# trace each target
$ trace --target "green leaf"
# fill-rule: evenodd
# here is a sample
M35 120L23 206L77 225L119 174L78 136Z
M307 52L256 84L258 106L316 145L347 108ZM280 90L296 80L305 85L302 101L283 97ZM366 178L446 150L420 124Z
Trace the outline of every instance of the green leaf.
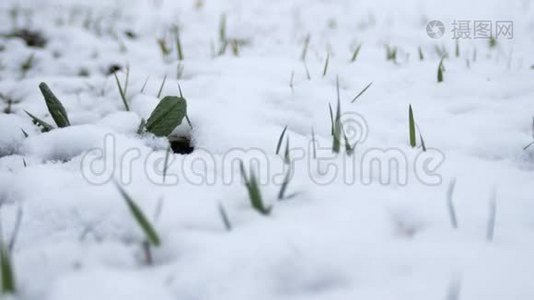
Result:
M444 66L443 65L443 57L440 61L439 66L438 64L438 68L437 79L438 83L443 82L444 78L443 77Z
M424 60L424 55L421 47L419 46L418 48L419 60L422 61Z
M278 155L280 150L283 139L284 136L288 126L286 125L283 130L279 138L276 149L276 154Z
M323 72L322 76L325 77L327 73L329 62L330 53L328 51L327 55L324 65Z
M240 172L243 179L248 192L250 202L252 207L262 215L269 215L271 211L271 207L266 207L264 204L256 177L252 170L250 173L250 179L248 178L244 168L243 162L240 162Z
M281 200L285 199L285 194L290 181L292 177L291 174L292 173L291 168L288 168L288 170L285 177L283 182L280 188L278 195L278 199Z
M50 113L56 124L59 128L70 126L70 123L66 112L62 104L53 93L49 88L46 83L42 82L39 86L40 90L44 97L47 106Z
M12 265L9 251L6 248L2 242L0 250L0 268L2 285L1 290L3 294L14 294L16 291L16 286L14 274Z
M366 92L369 87L374 83L372 82L370 82L362 91L355 96L351 102L352 103L356 101L360 96Z
M271 210L271 208L264 205L263 201L257 180L255 175L253 171L251 171L250 174L250 180L248 184L247 183L248 188L249 196L251 203L251 204L255 210L264 215L269 215Z
M410 143L411 147L416 147L416 140L415 123L414 119L413 112L411 105L409 107L409 135Z
M290 164L291 163L290 152L290 146L289 135L286 140L286 146L284 156L284 161L286 164Z
M362 44L359 44L355 50L352 56L351 61L352 62L356 61L357 58L362 46Z
M120 95L126 110L126 111L130 111L126 96L125 89L126 91L126 86L123 90L123 88L120 82L116 73L113 73L116 81L117 87L118 85L119 93Z
M168 96L163 98L153 112L147 121L146 126L147 131L152 133L157 136L161 137L170 135L175 128L181 124L184 117L186 116L187 108L186 100L182 97Z
M218 205L218 209L220 216L227 231L231 231L232 229L232 225L231 223L224 207L220 202Z
M54 129L54 127L46 122L38 118L27 111L25 111L32 120L33 123L38 126L41 127L42 131L42 132L46 132L50 131Z
M339 96L338 98L336 112L333 129L333 144L332 149L334 153L338 153L340 152L341 142L342 126L341 117L341 108Z
M117 188L124 199L132 215L145 234L148 241L152 246L158 246L161 244L160 239L157 233L142 211L132 199L120 185L116 184Z

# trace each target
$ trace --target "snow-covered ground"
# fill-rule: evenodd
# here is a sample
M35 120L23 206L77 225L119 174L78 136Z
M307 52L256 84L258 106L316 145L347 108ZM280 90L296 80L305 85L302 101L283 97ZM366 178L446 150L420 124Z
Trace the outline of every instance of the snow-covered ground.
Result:
M18 299L158 300L315 299L534 299L534 146L523 150L532 140L532 118L534 111L534 4L526 0L423 1L323 0L180 0L79 1L75 0L2 0L0 7L0 107L4 113L0 114L0 190L2 235L5 243L18 231L11 257ZM166 76L161 96L179 96L179 84L187 103L191 127L184 120L172 136L190 138L195 150L188 155L170 154L165 181L162 176L168 144L167 139L136 133L142 118L147 118L159 102L157 95ZM496 31L497 21L513 21L513 38L498 37L493 47L488 39L460 39L457 54L452 23L457 20L488 20ZM72 126L43 133L32 122L25 110L54 125L38 87L45 81L65 106ZM151 248L153 262L148 265L142 243L146 238L114 183L120 184L143 211L161 238L161 246ZM240 159L247 165L254 160L263 200L273 208L267 217L253 209L238 169ZM354 154L333 154L329 103L336 111L338 82L343 123L351 145L357 142ZM288 165L284 165L285 137L278 156L275 152L280 135L286 124L293 174L284 200L277 199ZM23 39L7 37L19 28L40 32L47 43L43 48L27 46ZM119 68L118 79L124 83L129 68L127 99L131 110L126 112L112 70ZM426 25L431 20L441 20L445 26L444 36L437 40L427 36ZM416 149L409 144L409 108L411 104L418 129ZM178 60L173 25L179 28L183 60ZM445 51L443 82L437 83L438 64ZM397 49L395 61L386 59L386 48ZM164 56L156 40L163 39L169 53ZM372 85L352 104L352 99L372 81ZM232 230L226 229L221 210L226 214ZM362 46L354 62L350 60L358 46ZM310 43L302 60L307 37Z

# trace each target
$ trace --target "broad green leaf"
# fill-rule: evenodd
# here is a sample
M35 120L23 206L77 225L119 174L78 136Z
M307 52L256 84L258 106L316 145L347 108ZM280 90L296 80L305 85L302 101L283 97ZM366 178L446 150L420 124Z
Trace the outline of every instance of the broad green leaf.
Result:
M53 93L49 88L46 83L42 82L39 86L40 90L44 97L46 104L51 115L55 122L58 127L64 127L71 126L66 112L62 104Z
M150 132L159 137L169 136L176 127L180 125L187 112L187 106L186 101L183 97L168 96L163 98L153 112L147 121L146 126L147 131Z
M143 213L142 211L132 199L120 185L116 184L117 188L124 199L132 215L145 234L147 239L150 244L154 246L158 246L161 244L160 239L156 231Z

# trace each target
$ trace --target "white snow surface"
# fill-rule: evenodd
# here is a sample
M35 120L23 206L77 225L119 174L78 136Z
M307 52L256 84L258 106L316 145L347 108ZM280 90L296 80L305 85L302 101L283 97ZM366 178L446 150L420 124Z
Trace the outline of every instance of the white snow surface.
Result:
M4 112L12 98L11 114L0 114L0 216L3 240L11 238L18 210L22 209L22 219L12 257L17 287L16 299L166 300L311 299L423 300L430 299L534 299L534 146L523 150L532 140L532 117L534 113L534 3L524 0L427 1L423 0L182 0L83 1L79 0L1 0L0 35L12 32L15 27L39 30L47 40L45 48L29 48L21 39L0 37L0 107ZM195 149L190 155L171 154L164 184L162 173L168 140L136 133L142 118L147 118L159 101L157 95L164 77L168 77L160 96L179 96L178 83L186 99L192 128L184 120L172 136L190 137ZM450 24L455 20L514 21L514 39L499 38L494 48L484 39L461 39L457 57ZM328 104L335 110L337 80L343 115L356 123L360 138L353 156L331 154L332 141ZM37 85L45 81L65 106L72 126L42 133L24 112L28 111L54 125ZM152 248L153 264L147 266L141 244L146 239L113 182L120 183L153 224L161 239L161 247ZM254 169L260 177L262 198L273 210L267 217L252 209L237 166L240 159L247 165L253 157L259 160ZM287 189L288 199L276 199L284 174L285 139L279 156L274 153L279 137L286 124L295 173ZM369 160L388 150L394 159L407 161L383 173L369 172ZM123 66L117 77L124 83L126 66L130 69L127 97L132 111L125 111L114 78L108 71L111 65ZM408 107L412 105L416 121L428 151L409 146ZM241 41L237 57L230 46L219 56L221 16L226 18L226 39ZM425 28L428 20L442 20L447 30L441 39L428 38ZM450 181L456 182L452 197L459 227L452 227L446 198ZM178 62L171 26L178 25L185 59ZM446 48L444 82L436 82L440 57L435 48ZM492 199L496 201L493 239L487 237ZM381 182L380 176L405 171L405 181ZM386 45L398 48L396 63L386 60ZM171 53L164 57L157 44L158 38L165 38ZM223 207L233 228L226 230L218 207ZM373 85L353 104L351 99L371 81ZM307 35L310 39L305 64L300 58ZM25 73L20 66L33 54L33 66ZM315 134L317 159L312 156L312 127ZM18 19L10 18L12 7L20 7ZM362 44L357 60L351 63L353 51ZM327 55L328 69L322 76Z

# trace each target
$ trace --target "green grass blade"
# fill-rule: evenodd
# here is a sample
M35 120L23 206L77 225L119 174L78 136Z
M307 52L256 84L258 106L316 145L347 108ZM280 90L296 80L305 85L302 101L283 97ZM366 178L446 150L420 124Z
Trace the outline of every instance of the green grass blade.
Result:
M336 112L334 123L333 138L333 142L332 151L335 153L340 153L341 143L342 126L341 119L341 107L340 100L338 97Z
M286 164L290 164L291 163L290 154L290 144L289 135L286 140L286 146L284 156L284 161Z
M278 195L278 200L286 199L285 198L285 194L288 186L291 179L291 168L288 168L288 170L285 177L283 182L280 188Z
M421 143L422 149L424 152L428 150L427 149L422 135L421 132L419 135Z
M184 60L184 58L181 41L180 36L180 31L177 25L174 29L175 36L175 40L177 52L178 60L180 61Z
M313 146L312 154L313 159L316 159L317 155L316 152L316 141L314 129L312 126L312 148Z
M220 202L218 205L218 211L221 218L223 222L224 226L227 231L231 231L232 230L232 226L228 216L224 207Z
M130 110L126 97L126 95L120 82L116 73L115 71L114 75L116 82L117 85L119 90L119 93L123 102L124 108L125 106L126 111L130 111Z
M424 55L421 47L419 45L418 50L419 60L422 61L424 60Z
M39 127L40 127L42 132L46 132L50 131L54 129L54 127L48 123L38 118L27 111L25 111L27 115L31 118L33 123Z
M0 266L2 286L2 294L12 294L16 293L16 283L11 259L10 254L8 250L3 243L0 246Z
M146 87L149 81L150 77L151 76L147 76L147 77L140 91L141 94L143 94Z
M374 82L370 82L362 91L355 96L351 102L352 103L353 103L363 94L368 90L366 89L369 89L373 83Z
M362 46L362 44L359 44L353 53L353 54L351 58L351 62L355 62L358 56Z
M447 207L450 219L451 225L454 229L458 229L458 223L456 215L456 211L454 205L453 198L453 194L455 186L455 179L453 179L450 183L447 192Z
M409 107L409 134L410 144L412 148L416 147L416 134L414 117L413 112L411 105Z
M70 126L70 124L67 113L62 104L53 93L49 88L46 83L42 82L39 86L45 100L48 109L57 126L61 128L64 127Z
M172 151L170 144L169 147L167 149L164 161L163 176L163 183L165 183L166 176L168 169L168 163L170 154Z
M309 45L310 40L312 35L308 34L305 39L303 48L300 59L302 60L300 61L305 61Z
M438 66L437 79L438 83L443 82L444 78L443 74L444 72L443 59L445 58L441 58L440 62Z
M165 75L159 90L157 96L158 100L160 98L163 91L163 89L165 85L167 79L167 75Z
M329 104L329 112L331 124L331 135L334 136L334 120L332 108L330 102Z
M354 149L355 149L357 143L356 143L353 145L351 145L349 140L344 130L343 129L343 134L345 146L345 150L348 156L350 156L354 153Z
M276 148L276 152L275 152L278 156L281 147L284 136L288 127L287 125L286 125L283 130L278 140L277 146Z
M256 177L253 171L251 169L250 174L250 180L248 186L249 196L251 203L252 207L261 214L264 215L269 215L270 213L270 208L266 207L264 204Z
M169 55L171 51L170 51L164 38L160 38L162 39L157 39L157 42L161 52L164 57Z
M124 199L132 215L144 233L146 237L148 242L153 246L159 246L161 243L160 239L156 231L139 207L119 184L116 184L117 188Z
M495 227L496 221L496 216L497 206L496 202L497 194L496 190L494 189L492 193L492 194L489 205L489 214L487 226L486 237L487 241L491 242L494 238Z
M250 174L250 179L248 178L244 168L243 162L240 162L240 172L243 179L248 192L250 202L252 207L258 212L263 215L270 215L271 208L264 205L259 186L254 173L251 169Z
M327 55L324 65L322 76L325 77L327 73L329 62L330 53L328 52L327 51Z
M220 42L222 42L226 41L227 37L226 36L226 15L224 14L222 14L219 26L219 38Z

